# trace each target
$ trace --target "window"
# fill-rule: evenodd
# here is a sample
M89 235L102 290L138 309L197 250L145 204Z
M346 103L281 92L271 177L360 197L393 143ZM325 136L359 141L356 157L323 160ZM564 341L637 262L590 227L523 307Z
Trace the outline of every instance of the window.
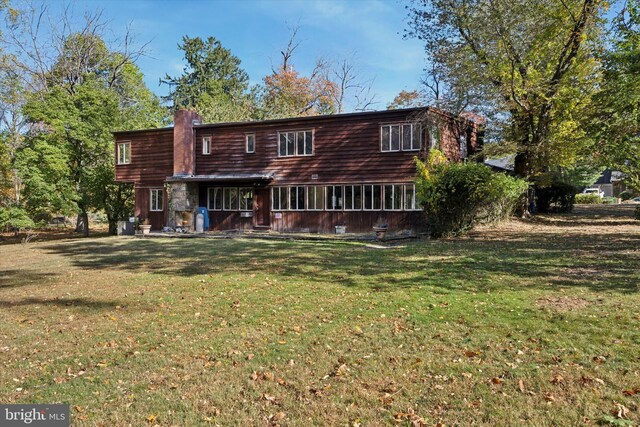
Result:
M438 131L436 126L432 125L429 129L429 148L436 148L438 143Z
M363 185L364 203L364 210L380 210L382 207L381 192L381 185Z
M253 188L239 188L239 205L240 203L239 209L242 211L248 211L253 210Z
M309 156L313 154L313 132L309 130L310 131L288 132L280 132L278 138L278 157L297 156Z
M405 203L405 210L422 210L417 201L415 189L415 184L408 184L404 186L405 193L404 197Z
M325 205L327 210L341 210L343 207L343 199L342 190L343 190L342 186L326 186L326 203Z
M117 150L117 163L118 165L125 164L129 164L130 162L130 142L124 142L122 143L118 143Z
M274 187L272 190L272 208L274 211L287 210L288 208L288 198L287 187Z
M384 210L402 210L402 186L393 184L394 185L384 185Z
M238 210L238 188L223 188L223 210Z
M304 186L295 186L289 188L289 209L294 210L304 210Z
M419 124L415 123L406 123L408 124L386 125L381 126L381 152L408 151L415 151L421 149L421 128Z
M163 211L163 201L164 189L150 189L150 211Z
M255 151L255 134L248 134L245 136L246 142L246 152L249 153L254 153Z
M461 159L465 159L468 157L467 144L467 139L466 135L462 135L459 137L460 153Z
M362 187L359 185L348 185L344 187L344 210L362 210Z
M223 206L223 189L220 187L216 187L214 188L208 188L208 210L222 210Z
M211 154L211 137L203 137L202 140L202 153L203 155L207 155Z
M324 206L324 193L323 191L324 187L320 186L308 186L307 189L307 210L323 210Z

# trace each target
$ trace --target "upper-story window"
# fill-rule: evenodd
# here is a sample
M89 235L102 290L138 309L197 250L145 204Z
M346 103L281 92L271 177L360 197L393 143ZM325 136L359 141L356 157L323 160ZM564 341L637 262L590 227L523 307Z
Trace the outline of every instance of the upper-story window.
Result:
M121 142L123 143L118 143L117 148L117 165L127 164L131 163L130 162L130 157L131 142Z
M206 155L211 154L211 137L203 137L202 140L202 154Z
M467 136L465 135L460 135L459 139L460 153L461 158L464 159L468 157L467 140Z
M308 156L313 155L313 133L310 129L306 131L284 132L278 132L278 157L297 156Z
M381 152L406 151L418 151L421 147L422 141L420 124L416 123L408 123L402 124L381 125Z
M249 153L254 153L255 151L255 134L246 134L245 138L246 142L246 152Z

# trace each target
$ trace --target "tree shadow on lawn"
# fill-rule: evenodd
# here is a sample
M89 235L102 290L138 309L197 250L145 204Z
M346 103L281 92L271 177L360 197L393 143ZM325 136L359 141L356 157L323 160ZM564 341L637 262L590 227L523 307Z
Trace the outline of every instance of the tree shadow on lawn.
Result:
M391 291L398 288L427 286L437 288L444 292L459 290L475 292L516 286L539 287L547 290L551 287L584 287L594 291L638 292L640 264L637 254L640 236L621 233L603 233L591 235L571 235L547 232L542 234L496 234L487 239L472 238L437 241L420 241L390 249L372 249L361 243L292 241L244 239L139 239L122 242L115 239L70 242L44 246L45 250L59 255L71 257L78 267L89 269L112 269L174 275L185 277L231 273L278 275L313 283L335 283L350 287L360 287L376 291Z
M79 307L93 309L112 310L121 303L114 301L93 300L85 298L71 298L67 299L53 298L52 299L31 297L14 301L8 301L0 300L0 308L9 308L21 306L32 305L57 306L64 307Z
M33 283L39 284L43 283L46 279L57 276L53 273L49 272L38 272L29 270L17 269L7 269L3 270L0 270L0 290L4 289L15 288L35 284Z

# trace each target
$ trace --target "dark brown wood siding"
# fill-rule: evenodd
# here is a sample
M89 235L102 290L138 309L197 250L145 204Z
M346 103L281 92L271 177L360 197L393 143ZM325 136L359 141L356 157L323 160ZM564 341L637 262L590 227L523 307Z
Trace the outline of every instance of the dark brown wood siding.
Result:
M404 122L409 118L406 112L388 113L383 116L379 114L366 117L325 117L316 121L308 120L298 122L292 121L285 123L246 123L241 125L198 129L196 144L196 174L202 175L211 174L253 173L273 172L276 176L274 183L278 185L326 183L375 182L409 182L415 174L414 156L425 154L417 151L380 152L380 125ZM278 131L299 131L313 130L314 152L312 156L278 157ZM255 153L246 153L244 136L248 133L255 134ZM202 137L211 137L211 155L202 154Z
M118 143L131 141L131 160L130 164L115 166L116 181L131 182L142 185L162 185L167 177L173 175L173 129L158 129L142 132L118 133L115 138L116 156Z

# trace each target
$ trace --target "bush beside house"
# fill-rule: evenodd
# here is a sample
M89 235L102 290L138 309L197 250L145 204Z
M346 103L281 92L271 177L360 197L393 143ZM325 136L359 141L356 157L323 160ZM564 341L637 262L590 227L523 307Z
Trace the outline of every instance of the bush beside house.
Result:
M419 201L423 207L429 234L433 237L453 236L463 234L471 229L477 224L498 222L512 215L520 199L529 187L525 181L499 173L494 172L487 166L476 163L448 163L441 152L433 149L425 164L416 158L418 173L416 189Z

